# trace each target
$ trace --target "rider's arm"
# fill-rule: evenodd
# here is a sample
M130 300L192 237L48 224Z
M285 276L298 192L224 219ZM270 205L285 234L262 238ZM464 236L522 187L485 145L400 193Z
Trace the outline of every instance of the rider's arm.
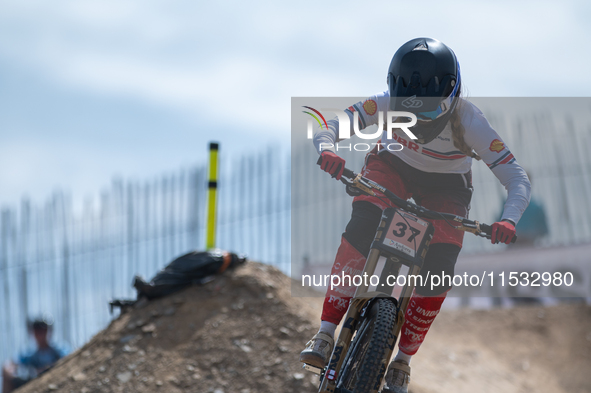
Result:
M362 130L370 126L378 123L378 112L386 110L389 102L387 91L368 98L353 105L344 110L349 119L350 131L350 135L353 135L354 113L357 111L358 129ZM314 130L313 142L317 152L321 154L322 151L328 150L336 153L336 143L341 140L337 137L339 134L339 122L337 117L327 121L328 129L315 125Z
M529 203L531 192L531 186L525 170L515 161L513 164L505 165L490 169L503 185L507 191L508 195L503 211L501 220L510 220L514 226L518 222Z
M321 154L322 151L328 150L336 153L335 145L338 141L337 134L338 136L339 126L338 120L335 116L335 118L327 121L328 129L324 127L315 126L314 131L313 142L317 152Z
M530 182L525 171L517 162L514 156L502 139L490 125L482 113L475 107L468 108L467 120L462 122L466 125L466 141L482 159L507 190L507 196L501 220L508 220L514 224L518 222L529 203L531 191Z

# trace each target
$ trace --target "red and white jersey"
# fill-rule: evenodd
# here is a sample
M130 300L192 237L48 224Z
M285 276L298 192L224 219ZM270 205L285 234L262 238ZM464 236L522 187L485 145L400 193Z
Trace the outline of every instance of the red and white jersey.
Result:
M464 140L482 159L505 187L508 193L502 218L511 220L517 223L529 203L531 186L526 174L502 139L492 127L482 113L474 104L462 99L462 103L455 109L460 111L461 122L465 129ZM392 133L392 139L388 139L386 131L383 132L381 140L383 146L393 143L400 143L404 148L399 151L390 151L409 165L421 171L435 173L455 173L462 174L470 171L473 159L467 156L456 148L453 143L451 122L448 122L441 134L429 143L420 145L415 142L399 129ZM351 126L354 119L354 111L358 114L359 130L379 123L378 113L389 111L389 92L385 91L353 105L344 111L349 115ZM326 150L325 146L332 146L336 144L339 127L338 119L334 119L328 122L328 129L316 130L313 141L318 151ZM334 148L328 149L336 152Z

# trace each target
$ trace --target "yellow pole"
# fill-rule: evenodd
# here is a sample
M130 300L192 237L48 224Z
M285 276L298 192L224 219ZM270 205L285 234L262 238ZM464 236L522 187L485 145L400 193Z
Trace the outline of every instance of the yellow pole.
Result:
M217 172L219 143L212 142L209 147L210 153L208 184L208 208L206 238L206 246L207 250L215 248L216 217L216 204L217 182Z

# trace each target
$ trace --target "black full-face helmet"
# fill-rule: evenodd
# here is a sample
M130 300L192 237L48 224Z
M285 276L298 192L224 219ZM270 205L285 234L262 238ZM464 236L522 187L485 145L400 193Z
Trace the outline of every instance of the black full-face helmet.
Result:
M457 103L461 85L460 70L459 64L453 51L440 41L429 38L416 38L402 45L395 53L390 64L388 74L388 84L390 97L390 110L412 112L417 116L417 124L410 129L418 138L417 142L423 144L428 143L437 137L444 129Z

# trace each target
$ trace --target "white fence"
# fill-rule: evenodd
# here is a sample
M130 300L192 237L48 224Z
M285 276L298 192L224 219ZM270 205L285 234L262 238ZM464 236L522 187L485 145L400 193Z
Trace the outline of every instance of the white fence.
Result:
M73 214L72 201L58 192L43 206L35 206L24 199L19 209L4 207L1 212L0 241L0 361L12 356L27 343L26 318L44 312L52 314L56 321L54 335L57 340L68 342L74 347L80 346L109 322L108 301L113 298L135 298L135 293L131 285L134 274L140 274L149 279L161 268L177 256L195 249L203 249L205 241L206 167L198 167L169 174L147 182L115 180L101 194L97 203L87 205L81 214ZM231 159L224 157L222 145L219 182L217 247L247 254L250 259L267 262L288 273L290 260L290 157L273 149L257 154Z

